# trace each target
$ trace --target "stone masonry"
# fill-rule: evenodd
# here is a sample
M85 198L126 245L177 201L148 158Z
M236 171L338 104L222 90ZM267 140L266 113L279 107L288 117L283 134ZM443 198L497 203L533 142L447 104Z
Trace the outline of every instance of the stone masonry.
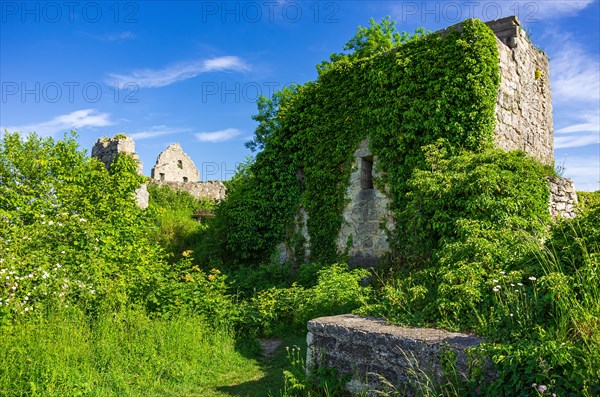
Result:
M217 201L220 201L224 199L226 195L226 189L224 183L220 181L194 182L164 182L152 180L151 183L161 186L165 185L170 187L172 190L185 191L197 198L206 198Z
M547 56L529 41L515 16L486 23L496 35L499 55L500 83L495 112L496 116L495 145L504 150L523 150L544 164L552 165L554 160L552 104L549 75L549 64ZM377 159L371 155L367 139L360 143L354 155L353 169L346 195L349 201L343 212L343 220L337 241L338 252L348 254L350 264L371 265L377 263L389 250L386 231L394 227L392 215L388 209L389 201L384 193L365 181L365 177L376 178ZM572 181L553 177L550 181L551 196L549 206L552 217L562 216L569 218L574 216L574 204L577 200ZM279 258L287 257L283 244L278 246ZM460 24L439 31L442 35L453 29L462 29Z
M372 178L377 178L376 161L373 157L368 144L368 140L363 140L354 154L354 162L346 195L351 200L343 212L343 222L337 240L338 251L347 253L350 264L373 265L389 251L386 230L391 228L392 216L388 209L389 199L380 191L374 188ZM370 177L372 183L368 183Z
M135 152L135 144L132 138L124 135L120 134L112 138L101 138L97 140L92 149L91 156L99 159L109 171L112 163L118 154L121 153L127 154L133 157L138 164L138 174L142 175L142 164L138 156Z
M475 336L428 328L411 328L388 325L384 320L353 315L341 315L314 319L308 322L306 370L311 371L320 367L335 368L340 376L348 376L352 379L346 383L346 388L353 394L382 395L375 392L394 391L403 396L415 396L419 384L426 384L425 375L435 384L441 384L445 378L442 362L447 352L456 353L456 372L459 377L467 376L468 372L467 350L480 344L483 340Z
M501 80L496 105L496 121L495 142L498 147L505 150L523 150L544 164L552 165L554 160L552 104L549 73L549 62L547 56L530 42L516 17L510 17L486 23L497 34L497 46L499 53L499 60Z
M191 158L183 151L179 143L176 143L171 145L157 157L156 163L151 172L151 178L158 181L165 182L198 182L200 178L199 172Z
M109 171L114 160L119 153L127 154L133 158L137 163L138 167L137 171L140 176L142 173L143 165L135 151L135 144L132 138L121 134L119 134L112 138L101 138L97 140L92 149L92 156L100 160ZM149 203L149 193L147 189L147 184L143 183L135 192L135 200L140 208L147 208Z
M553 218L563 217L564 218L575 218L575 208L578 202L577 196L573 180L557 177L549 177L550 198L549 209L550 213Z

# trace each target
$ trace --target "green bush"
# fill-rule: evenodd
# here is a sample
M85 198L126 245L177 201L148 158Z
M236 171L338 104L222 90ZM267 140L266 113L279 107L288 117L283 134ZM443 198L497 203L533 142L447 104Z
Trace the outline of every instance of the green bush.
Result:
M371 294L371 288L365 285L365 279L370 273L364 269L357 269L349 271L347 265L335 264L322 268L318 273L318 280L316 286L309 288L305 288L295 283L289 288L271 288L258 292L250 301L246 309L246 316L244 321L255 326L261 334L268 336L281 335L305 332L307 322L316 317L341 314L351 312L367 302Z

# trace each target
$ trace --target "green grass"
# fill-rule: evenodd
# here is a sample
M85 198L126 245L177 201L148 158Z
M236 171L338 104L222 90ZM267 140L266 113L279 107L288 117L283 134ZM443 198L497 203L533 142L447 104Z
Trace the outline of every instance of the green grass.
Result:
M246 396L277 395L283 384L283 369L288 363L285 353L285 344L301 343L300 339L285 340L277 355L268 360L257 357L257 350L251 343L239 344L230 330L209 328L200 318L184 316L167 319L151 319L141 311L133 310L124 313L103 315L93 321L76 310L45 314L1 330L0 355L3 359L0 365L0 396Z

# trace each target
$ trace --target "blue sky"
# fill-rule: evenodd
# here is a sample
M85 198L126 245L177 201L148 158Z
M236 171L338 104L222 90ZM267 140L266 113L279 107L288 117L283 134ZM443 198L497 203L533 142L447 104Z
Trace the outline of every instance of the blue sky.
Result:
M144 164L144 173L148 176L158 154L170 143L179 142L200 169L202 180L231 178L239 162L251 153L243 145L252 136L255 126L251 116L256 113L256 99L259 93L266 96L290 83L303 83L316 78L316 64L341 48L360 25L367 26L371 17L378 21L388 15L395 19L399 30L412 32L419 26L433 31L451 25L469 17L490 20L516 14L535 42L551 59L556 162L565 167L564 176L574 178L578 190L598 190L600 178L600 10L598 0L566 1L273 1L128 1L28 2L0 0L0 128L60 137L72 128L78 130L80 145L89 151L98 138L124 132L134 137L137 151Z

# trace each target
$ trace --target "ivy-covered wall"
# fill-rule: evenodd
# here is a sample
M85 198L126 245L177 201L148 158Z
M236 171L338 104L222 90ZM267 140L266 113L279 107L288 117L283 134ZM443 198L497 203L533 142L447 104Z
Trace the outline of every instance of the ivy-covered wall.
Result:
M262 136L264 147L251 165L232 182L229 197L218 210L221 241L232 261L256 261L268 259L277 243L285 241L290 250L302 248L303 239L296 221L301 207L308 213L307 228L310 237L310 260L328 262L340 259L336 242L342 223L342 213L347 203L346 191L349 185L354 153L360 142L368 137L381 174L374 184L390 198L390 210L395 213L401 210L407 181L415 168L425 167L425 160L421 147L444 137L449 150L481 150L493 144L496 100L500 80L496 37L485 24L477 20L466 20L460 29L441 34L431 34L416 38L390 51L351 62L345 59L335 62L329 70L322 71L318 80L299 87L281 100L271 119L261 121L270 125L270 134ZM291 255L304 259L304 252Z

